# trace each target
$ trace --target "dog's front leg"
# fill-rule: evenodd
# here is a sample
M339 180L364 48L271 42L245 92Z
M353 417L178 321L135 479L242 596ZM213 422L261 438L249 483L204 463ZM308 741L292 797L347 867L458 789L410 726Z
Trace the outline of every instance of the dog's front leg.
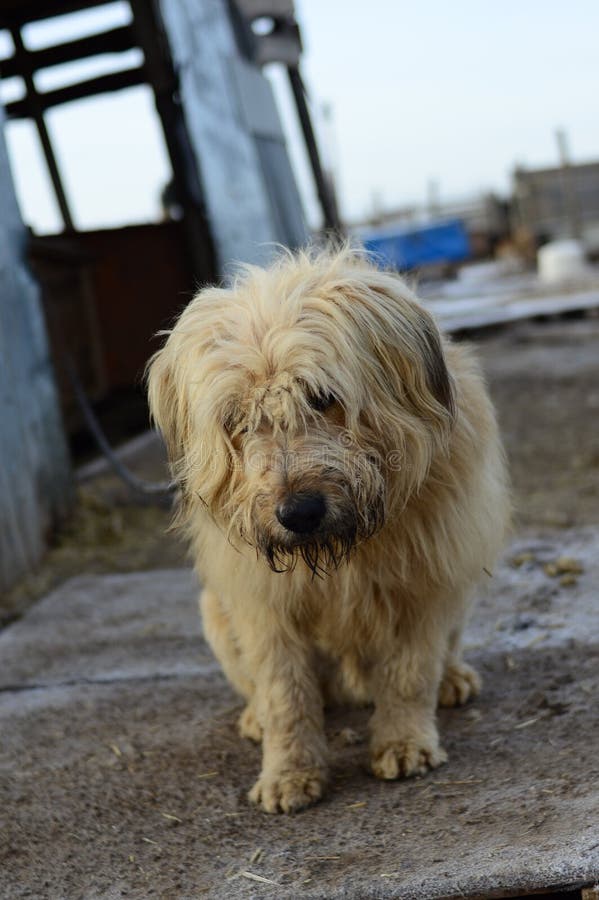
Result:
M442 669L445 641L442 635L435 630L416 625L408 636L392 650L382 655L373 672L373 688L375 708L371 721L371 763L374 774L381 779L392 779L424 773L446 761L447 755L440 745L436 722L437 698Z
M309 650L298 639L294 640L286 628L284 633L262 635L262 658L256 661L256 692L259 714L263 731L263 761L260 776L249 794L250 801L259 804L268 812L292 812L307 806L321 797L327 778L326 751L323 718L323 701Z

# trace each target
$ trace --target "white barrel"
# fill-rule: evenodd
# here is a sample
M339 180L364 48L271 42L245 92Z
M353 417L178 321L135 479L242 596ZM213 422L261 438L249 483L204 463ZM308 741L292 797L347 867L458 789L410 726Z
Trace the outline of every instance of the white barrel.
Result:
M572 239L566 239L549 242L538 250L537 261L539 279L545 284L555 284L584 278L588 273L583 246L579 241Z

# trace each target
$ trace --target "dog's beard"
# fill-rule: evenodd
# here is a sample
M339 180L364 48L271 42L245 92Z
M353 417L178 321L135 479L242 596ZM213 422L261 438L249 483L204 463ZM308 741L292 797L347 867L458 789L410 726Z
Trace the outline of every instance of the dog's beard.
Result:
M374 535L382 526L384 519L384 504L382 498L377 498L365 514L359 514L357 510L344 510L334 528L302 538L291 533L283 538L274 539L267 533L260 534L255 542L258 553L263 555L272 571L281 573L293 571L299 562L303 562L312 573L312 577L326 577L349 560L356 547Z
M338 569L341 564L349 559L357 541L356 533L339 536L315 537L301 542L289 543L264 541L257 544L258 551L264 555L272 571L279 573L292 571L299 561L303 561L311 571L314 577L323 577Z

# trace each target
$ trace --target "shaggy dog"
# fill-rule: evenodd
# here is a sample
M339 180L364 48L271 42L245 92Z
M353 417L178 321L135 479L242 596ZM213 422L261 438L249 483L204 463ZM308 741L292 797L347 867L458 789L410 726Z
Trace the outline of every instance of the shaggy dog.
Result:
M384 780L419 774L446 761L435 724L436 705L460 705L479 690L479 677L461 658L460 639L471 589L494 562L505 532L509 509L504 461L492 407L472 352L441 337L433 319L398 276L375 268L358 252L347 249L283 255L269 268L244 267L230 288L206 287L186 308L148 369L151 414L165 437L181 496L178 522L186 531L204 588L200 599L205 633L231 684L248 702L238 724L242 735L263 743L262 771L248 798L269 812L298 810L321 797L327 778L327 751L323 725L324 702L372 704L370 756L373 773Z

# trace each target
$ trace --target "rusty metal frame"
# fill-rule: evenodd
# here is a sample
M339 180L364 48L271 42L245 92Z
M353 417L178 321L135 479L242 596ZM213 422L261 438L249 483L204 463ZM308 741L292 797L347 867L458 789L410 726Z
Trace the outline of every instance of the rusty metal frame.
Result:
M176 196L182 208L188 255L198 283L217 279L216 257L197 162L191 146L178 93L178 79L172 63L168 42L157 2L153 0L129 0L133 16L132 23L72 41L39 50L28 50L23 43L21 29L29 22L104 5L108 0L37 0L23 3L18 0L0 0L0 26L10 30L15 48L14 55L0 64L1 78L22 76L26 89L26 97L5 105L7 118L31 118L35 123L66 231L75 231L67 196L44 118L45 111L56 105L138 85L147 85L153 90L157 112L161 123L172 168ZM100 76L44 93L37 92L33 75L40 69L108 52L121 52L138 47L144 52L144 62L141 66Z
M13 59L18 67L25 83L27 100L28 114L33 120L36 126L64 225L67 231L74 231L74 226L67 198L54 152L44 118L44 107L35 86L33 75L34 71L30 61L29 53L23 44L20 27L14 25L10 30L15 48Z

